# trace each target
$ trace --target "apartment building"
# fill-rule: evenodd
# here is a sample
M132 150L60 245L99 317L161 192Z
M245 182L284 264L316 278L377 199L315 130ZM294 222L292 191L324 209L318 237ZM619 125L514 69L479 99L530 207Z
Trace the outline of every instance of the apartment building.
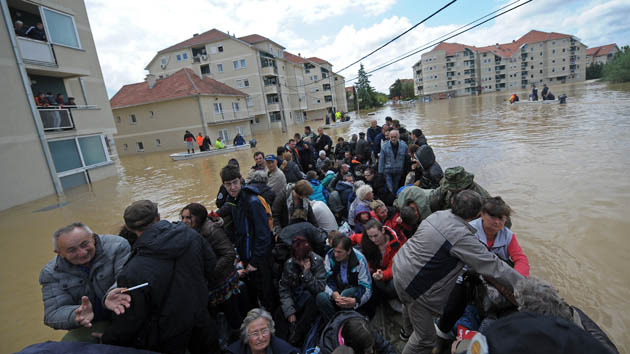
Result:
M455 43L440 43L431 51L423 54L420 61L413 66L416 89L419 93L421 88L423 94L441 98L501 91L516 91L530 88L532 84L576 82L585 80L586 62L586 46L573 36L554 32L550 33L532 30L520 38L509 43L478 47Z
M422 60L420 60L414 64L413 67L414 92L415 96L423 96L424 94L424 87L422 71Z
M116 130L84 3L73 0L41 1L1 0L1 5L3 25L0 29L0 75L4 81L0 88L0 103L2 107L3 127L0 133L0 162L2 173L2 186L0 194L0 210L53 194L63 195L64 190L115 175L116 170L111 157L117 154L112 140ZM39 92L50 93L65 103L72 96L76 104L54 105L45 107L36 105L35 97ZM23 28L37 27L38 22L40 27L30 36L25 35ZM14 26L19 20L25 27L16 30Z
M118 133L116 137L116 145L120 156L140 152L154 152L185 148L183 137L187 130L196 135L208 136L213 144L218 136L227 144L231 144L234 137L239 134L246 138L251 136L250 123L250 116L247 105L247 94L207 77L199 77L191 69L183 68L165 78L160 79L150 74L144 82L125 85L110 101Z
M618 46L615 43L591 48L587 48L586 55L586 65L590 65L594 63L599 64L605 64L609 62L613 57L616 53L620 51Z
M145 69L158 78L165 78L183 68L191 69L196 75L209 77L247 94L247 107L251 117L250 122L254 131L289 125L307 119L321 119L328 112L345 109L344 101L337 100L337 89L332 86L333 82L343 81L343 76L333 75L331 63L316 57L306 58L286 52L284 47L265 37L256 34L238 37L213 29L197 35L158 52ZM343 82L339 85L343 88Z

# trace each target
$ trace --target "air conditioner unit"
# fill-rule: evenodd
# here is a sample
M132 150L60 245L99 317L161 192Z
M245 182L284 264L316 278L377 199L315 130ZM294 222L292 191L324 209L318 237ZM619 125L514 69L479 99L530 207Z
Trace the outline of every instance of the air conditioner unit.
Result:
M167 67L167 64L163 64L165 63L161 64L161 68L164 69Z
M201 58L205 61L209 60L208 59L208 56L204 54L205 55L201 55Z

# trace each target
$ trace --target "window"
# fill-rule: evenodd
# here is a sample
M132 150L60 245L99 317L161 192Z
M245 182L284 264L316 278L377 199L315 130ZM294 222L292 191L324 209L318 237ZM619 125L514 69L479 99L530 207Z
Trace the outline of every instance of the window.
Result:
M43 12L50 42L56 44L77 48L81 48L74 20L72 16L43 7Z
M205 64L200 66L201 74L204 75L209 75L211 73L210 70L210 66L209 64Z
M555 54L555 49L553 49L552 52L552 54Z
M217 64L217 71L219 72L223 72L223 65L221 64Z
M248 96L246 99L247 108L248 107L252 107L254 105L253 102L252 98Z
M239 65L238 61L233 61L234 70L238 70L239 69Z
M217 47L218 52L223 52L224 50L222 45L220 43Z
M562 67L563 72L565 69L565 67Z
M143 142L136 142L136 150L139 152L143 152L144 150Z
M241 68L245 68L246 67L246 63L245 59L241 59L240 62L240 66Z
M116 122L119 123L121 123L121 117L119 116L116 117Z
M149 118L151 118L151 119L155 118L154 113L153 111L149 111Z
M123 144L123 149L126 151L128 151L128 144L124 143L126 144Z
M166 65L167 64L167 60L166 57L162 57L161 59L161 63L162 65Z
M181 61L182 59L180 54L177 54L176 57L177 61Z
M318 76L316 75L313 76L315 81L318 80Z
M210 50L211 54L216 54L217 52L217 48L216 46L212 46L211 48L210 46Z
M280 112L274 112L270 113L270 121L273 122L278 122L282 120L282 117Z
M215 103L213 104L214 108L214 112L217 113L223 113L222 104L223 103Z
M320 102L321 101L317 98L313 98L312 101L313 104L319 104Z
M109 158L106 153L103 135L92 135L94 136L78 137L69 139L50 141L48 142L56 172L62 176L74 173L109 162Z
M131 114L129 118L130 124L134 125L138 122L137 121L135 114Z
M542 74L543 72L542 68L540 71L539 69L539 73Z
M222 129L220 130L219 131L219 135L222 139L223 142L228 142L229 140L228 130L226 129Z
M239 79L241 80L236 80L236 84L237 88L242 88L251 86L249 84L249 83L248 79Z
M234 112L238 112L240 111L239 107L239 103L235 102L232 102L232 107Z
M245 136L244 131L242 126L239 126L235 128L235 132L238 134L239 134L244 137Z
M159 139L155 139L156 145L156 147L160 147L161 145L161 140Z
M270 43L269 48L269 53L273 54L274 52L273 47Z
M182 55L183 59L187 59L188 57L187 58L187 53L183 53Z

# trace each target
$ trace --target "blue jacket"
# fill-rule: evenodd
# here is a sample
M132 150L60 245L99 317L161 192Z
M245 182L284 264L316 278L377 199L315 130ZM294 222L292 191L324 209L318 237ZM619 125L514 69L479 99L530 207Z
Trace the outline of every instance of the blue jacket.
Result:
M283 340L273 335L272 334L269 345L267 349L271 349L271 353L278 354L299 354L299 350ZM231 344L227 349L228 352L234 354L244 354L251 353L251 351L248 344L239 340Z
M347 288L355 287L359 290L356 295L356 302L355 309L366 303L370 298L372 294L372 279L367 261L362 253L353 248L347 260L346 274L347 284L343 283L342 278L340 274L341 270L341 264L335 260L332 248L328 252L325 258L324 264L326 272L326 284L325 291L328 295L332 295L335 291L340 293Z
M398 141L399 147L395 156L391 145L391 141L386 142L383 146L379 157L378 172L387 174L388 173L403 173L405 161L408 151L407 145L404 141L400 140Z
M385 136L381 133L380 133L373 139L372 144L372 149L375 154L379 154L381 150L381 143L384 139L385 141Z
M313 189L313 193L310 195L309 199L312 200L318 200L327 203L328 199L328 191L319 180L308 180L311 184Z
M264 259L271 256L272 242L272 237L267 213L259 199L260 192L256 185L247 185L242 188L235 208L232 208L232 216L235 228L234 233L235 244L238 254L245 265L250 263L257 268Z
M245 143L245 141L243 137L241 136L236 136L233 141L233 145L237 146L240 145L244 145Z

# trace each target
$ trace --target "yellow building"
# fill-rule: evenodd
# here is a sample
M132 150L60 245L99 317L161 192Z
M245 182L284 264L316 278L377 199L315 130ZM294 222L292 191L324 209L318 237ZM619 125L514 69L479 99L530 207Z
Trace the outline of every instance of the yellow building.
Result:
M0 210L56 193L61 196L65 189L116 175L116 170L111 157L117 154L112 138L116 131L85 7L83 1L68 0L46 1L1 0L3 24L0 29L0 73L3 83L0 88L3 128L0 133L0 162L2 173L2 186L0 194ZM50 101L56 103L57 98L65 105L36 106L35 97L39 92L51 93ZM75 104L67 104L69 97L74 97ZM43 98L40 103L45 104L49 99ZM32 28L26 36L24 29ZM24 27L17 28L19 21Z
M599 64L606 64L612 59L614 55L620 51L617 45L614 43L611 44L590 48L587 49L586 54L586 65L590 65L594 63Z
M184 150L186 146L183 137L187 130L196 135L208 136L213 144L219 136L225 144L231 144L237 133L247 139L251 136L250 123L253 118L247 106L247 94L207 77L199 77L189 68L183 68L165 78L159 79L150 74L144 82L123 86L110 100L118 133L115 137L118 151L120 155L142 152L153 152L177 149Z
M554 32L549 33L533 30L510 43L478 47L455 43L440 43L431 51L423 54L420 61L413 66L417 90L421 87L424 95L443 97L467 95L508 90L513 91L531 88L532 83L536 85L584 81L586 76L586 46L573 36Z

